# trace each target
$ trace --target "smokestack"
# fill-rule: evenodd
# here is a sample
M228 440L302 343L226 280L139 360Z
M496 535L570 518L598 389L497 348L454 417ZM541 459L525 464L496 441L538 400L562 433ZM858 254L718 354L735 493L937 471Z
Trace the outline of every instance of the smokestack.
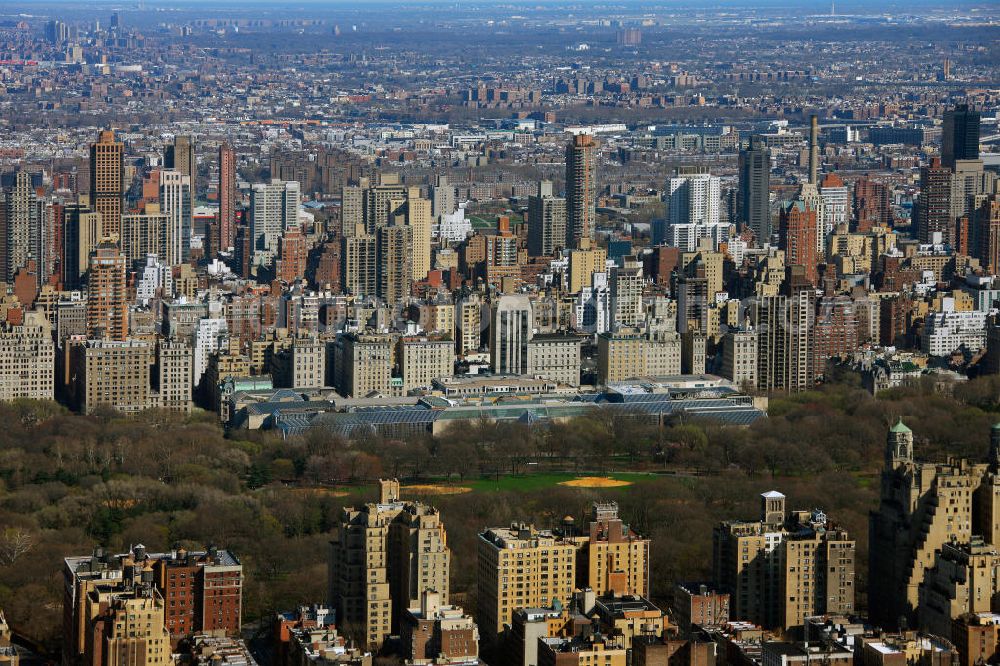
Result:
M816 114L810 116L810 137L809 160L809 183L816 185L818 183L819 161L818 130L818 120Z

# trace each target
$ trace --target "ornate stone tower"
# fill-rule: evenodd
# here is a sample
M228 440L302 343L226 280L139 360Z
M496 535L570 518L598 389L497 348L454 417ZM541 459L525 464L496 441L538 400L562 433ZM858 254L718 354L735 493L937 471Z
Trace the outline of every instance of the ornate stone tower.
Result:
M896 424L890 428L887 438L886 455L886 469L896 469L904 464L913 463L913 432L903 423L901 417Z

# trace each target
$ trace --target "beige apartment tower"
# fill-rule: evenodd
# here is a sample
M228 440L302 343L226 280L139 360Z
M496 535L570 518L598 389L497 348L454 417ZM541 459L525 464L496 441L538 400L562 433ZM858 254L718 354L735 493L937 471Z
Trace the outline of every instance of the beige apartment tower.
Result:
M514 611L520 608L545 608L558 601L565 606L569 604L576 584L576 544L551 531L537 530L534 526L516 522L509 527L487 529L478 536L478 610L477 619L483 640L492 644L511 622Z
M784 494L774 491L761 494L761 518L757 521L726 521L716 526L713 536L713 569L716 584L730 595L731 617L751 621L769 629L786 629L802 625L806 617L825 614L852 614L854 610L855 544L846 531L832 523L821 510L797 511L786 514Z
M335 538L331 543L329 566L329 603L337 610L338 624L343 631L372 651L379 649L386 637L399 632L400 621L407 609L418 606L425 591L437 592L442 604L447 604L449 589L450 555L445 530L437 510L420 502L406 502L399 499L399 481L383 479L380 483L380 500L357 508L349 507L343 509Z
M117 242L121 234L121 224L124 207L124 156L123 145L116 140L114 132L110 130L100 132L97 142L90 145L90 165L91 175L90 204L93 210L101 215L101 240L111 239Z
M596 224L596 141L592 135L581 134L573 137L566 147L566 238L567 248L587 248L594 239Z

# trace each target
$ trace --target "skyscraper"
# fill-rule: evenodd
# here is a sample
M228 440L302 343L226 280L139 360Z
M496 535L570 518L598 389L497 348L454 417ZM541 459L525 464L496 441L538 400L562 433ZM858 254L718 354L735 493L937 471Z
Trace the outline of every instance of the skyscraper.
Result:
M943 121L942 144L942 165L949 168L953 168L957 160L979 160L980 118L980 113L970 110L969 104L957 104L954 109L945 112Z
M37 262L43 261L47 255L43 231L47 227L42 223L47 212L42 201L37 197L31 173L22 170L15 173L13 186L7 192L0 192L0 203L5 209L0 215L4 237L0 241L4 243L3 253L4 261L4 275L7 282L12 282L17 271L27 266L29 260L33 259Z
M455 187L449 183L447 175L436 175L434 184L431 189L432 210L432 214L437 221L442 215L449 215L455 212L457 204Z
M406 203L406 225L410 227L412 236L410 250L412 265L411 280L424 280L431 269L432 221L432 201L421 197L419 188L409 188Z
M236 186L236 155L232 147L227 143L222 143L219 149L219 180L218 187L220 238L220 251L226 251L235 245Z
M522 375L528 371L527 344L533 336L533 311L530 299L523 295L503 295L494 303L490 331L490 349L494 373L501 374Z
M528 251L530 256L539 257L545 257L552 256L556 249L565 246L567 220L566 199L553 197L552 184L548 181L541 181L537 194L529 197L528 204Z
M914 208L914 216L919 240L923 243L943 242L951 244L953 237L953 225L951 200L952 192L952 172L937 158L932 158L928 165L921 168L920 185L920 192Z
M284 230L298 223L297 217L300 200L300 187L298 182L274 180L267 184L254 184L251 190L251 216L250 225L253 238L254 264L270 266L277 254L279 240Z
M596 141L592 135L580 134L573 137L566 149L566 212L567 218L566 239L567 247L574 248L587 247L594 237L596 222Z
M166 219L160 230L162 240L160 246L163 251L162 261L166 264L174 267L184 262L189 258L192 229L192 194L190 177L178 170L165 170L160 173L160 196L161 208Z
M197 165L194 139L189 135L177 135L172 143L165 146L164 165L166 169L174 169L189 177L192 190L192 200L196 195Z
M783 204L779 220L779 247L786 252L785 262L789 266L796 265L804 268L806 279L815 285L817 278L817 245L816 236L817 232L816 211L800 198Z
M679 169L675 176L668 181L665 196L667 220L668 224L697 224L708 225L717 224L720 219L720 179L704 171L692 173L687 169Z
M447 536L438 511L427 504L400 500L397 480L380 480L379 502L343 509L335 538L331 543L329 566L330 603L336 610L339 627L368 649L379 649L386 637L399 631L400 621L407 609L417 606L425 591L437 591L443 604L448 600L451 553L447 546Z
M128 333L128 314L126 284L127 260L114 243L105 240L97 246L90 257L87 297L87 336L92 339L103 339L117 341L125 341Z
M413 228L401 223L395 223L377 229L377 264L376 268L378 295L391 306L396 304L409 295L413 279Z
M377 291L377 244L375 235L365 234L363 225L358 225L360 233L356 235L345 235L341 240L341 282L345 291L355 296L374 296Z
M124 205L124 154L123 145L116 141L114 132L110 129L100 132L98 141L90 146L90 205L93 211L101 214L100 240L111 239L117 241L121 235L121 221Z
M920 587L933 568L937 555L945 544L968 544L974 535L982 536L986 543L995 545L1000 538L998 530L1000 508L1000 426L994 425L991 431L989 464L951 457L948 461L915 462L914 453L914 434L901 420L889 429L886 444L879 507L869 515L870 581L869 598L871 619L886 628L897 628L903 621L915 626ZM988 588L982 598L988 599L992 596Z
M771 240L772 230L769 202L770 168L770 150L756 137L751 137L749 147L739 153L739 194L737 202L739 209L739 221L753 231L759 243L763 244Z

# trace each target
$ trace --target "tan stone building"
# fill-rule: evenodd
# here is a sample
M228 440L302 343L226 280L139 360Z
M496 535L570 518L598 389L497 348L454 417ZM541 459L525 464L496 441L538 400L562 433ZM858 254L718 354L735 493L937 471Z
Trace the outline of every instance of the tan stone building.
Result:
M455 355L453 340L447 339L436 339L424 337L404 337L399 340L397 356L399 374L402 379L402 391L404 395L415 389L431 388L434 378L453 376Z
M54 380L55 352L48 322L41 313L30 312L26 313L24 325L16 326L3 326L0 330L0 402L24 398L50 400L54 398Z
M82 413L91 413L98 405L105 405L126 413L134 413L147 409L150 405L150 351L148 343L139 341L123 341L89 340L74 344L71 350L70 370L74 388L76 406Z
M192 409L192 348L182 341L158 340L156 363L154 374L156 394L153 403L160 408L189 414Z
M645 597L649 596L649 558L650 540L637 534L618 516L618 506L616 502L593 503L589 522L582 534L574 534L568 537L579 549L577 572L577 588L591 590L598 598L610 593L618 596L639 595Z
M623 329L616 332L598 335L598 382L605 384L643 377L681 375L682 345L680 335L675 332L663 332L654 337L644 335L633 329Z
M762 515L759 521L726 521L716 527L713 536L713 570L716 584L730 595L730 616L757 623L764 627L785 629L802 625L805 618L818 614L854 613L855 544L846 531L832 523L821 510L795 511L786 516L784 495L774 490L761 495Z
M385 334L350 334L339 336L334 344L334 386L341 395L352 397L363 397L375 392L388 395L392 368L392 337Z
M450 553L445 530L437 510L420 502L406 502L399 499L399 481L380 481L380 501L355 508L343 508L335 539L331 543L329 566L330 605L336 609L339 627L359 643L370 649L379 649L388 635L398 633L404 611L420 606L423 593L428 590L436 592L442 605L447 605L449 592Z
M942 636L950 636L952 629L953 621L966 613L977 613L990 612L998 608L996 601L1000 586L1000 553L995 546L986 544L978 537L969 543L945 543L937 553L933 567L926 571L918 591L919 604L918 608L919 626L932 633Z
M913 458L913 432L900 421L889 430L886 448L879 507L869 517L871 617L883 626L894 628L902 617L916 622L920 587L926 572L934 567L937 554L946 543L968 544L974 534L983 535L988 545L998 538L1000 517L1000 426L994 426L991 435L990 465L954 458L945 463L917 463Z
M579 386L580 381L582 337L560 334L536 334L527 344L527 376L540 377L571 386Z
M538 530L533 526L522 523L515 523L508 527L490 528L480 534L478 541L478 618L483 640L492 644L511 622L513 612L520 608L544 608L557 601L565 606L569 604L576 582L576 544L551 531Z

